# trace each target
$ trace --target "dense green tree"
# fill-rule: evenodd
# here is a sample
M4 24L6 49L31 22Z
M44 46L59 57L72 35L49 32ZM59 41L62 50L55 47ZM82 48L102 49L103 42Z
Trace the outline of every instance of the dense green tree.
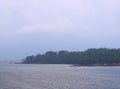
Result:
M89 49L85 51L71 52L63 50L58 52L49 51L44 54L38 54L34 56L33 55L31 56L26 57L23 61L23 63L27 63L29 64L33 63L34 65L34 63L39 64L73 64L88 65L92 65L98 63L120 63L120 49L113 49L101 48L97 49L94 48L90 49Z

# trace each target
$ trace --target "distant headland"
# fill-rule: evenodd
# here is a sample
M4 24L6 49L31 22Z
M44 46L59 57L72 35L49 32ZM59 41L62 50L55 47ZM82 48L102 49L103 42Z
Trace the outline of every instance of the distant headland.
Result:
M72 64L74 66L120 66L120 49L115 49L101 48L95 49L97 48L90 48L92 49L88 49L84 51L70 51L62 50L57 52L51 51L49 51L44 54L40 54L28 56L24 59L22 59L22 64Z

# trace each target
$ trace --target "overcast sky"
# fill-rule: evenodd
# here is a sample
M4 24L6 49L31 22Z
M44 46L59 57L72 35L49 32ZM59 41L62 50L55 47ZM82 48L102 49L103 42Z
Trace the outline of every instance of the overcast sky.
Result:
M119 48L120 44L120 0L0 0L0 58L1 60L12 59L20 59L32 54L43 53L50 50L56 51L61 50L68 50L73 51L84 50L90 48L98 48L102 47L113 48Z

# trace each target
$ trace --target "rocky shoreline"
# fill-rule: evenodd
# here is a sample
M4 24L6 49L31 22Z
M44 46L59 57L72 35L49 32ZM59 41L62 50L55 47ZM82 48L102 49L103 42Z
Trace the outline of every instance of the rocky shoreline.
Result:
M112 64L108 63L98 63L94 64L84 65L78 64L74 64L69 67L83 66L120 66L120 63L110 63Z

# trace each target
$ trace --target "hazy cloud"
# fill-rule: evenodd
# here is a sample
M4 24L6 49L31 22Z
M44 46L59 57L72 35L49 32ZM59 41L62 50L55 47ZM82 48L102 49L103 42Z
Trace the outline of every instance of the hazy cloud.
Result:
M14 44L15 46L14 55L19 49L21 53L28 49L32 48L32 46L34 50L35 45L36 44L41 44L41 47L45 49L47 50L50 49L61 49L63 48L70 49L70 47L73 47L73 49L79 49L93 47L105 46L112 47L118 47L118 45L120 45L119 41L120 25L120 4L120 0L16 0L1 0L0 7L0 41L1 45L0 48L4 48L5 52L6 52L8 48L6 48L7 44ZM75 45L76 44L80 45L82 43L87 45L79 47L78 46L74 47ZM46 44L51 44L51 42L57 46L52 47ZM39 40L47 40L42 42L39 42L35 41L36 39ZM86 41L88 40L92 40L92 43L88 42ZM19 46L23 48L24 48L24 50L20 50ZM94 43L99 40L98 44ZM34 42L35 44L28 46ZM35 49L39 49L40 47L35 48ZM68 46L68 44L71 44L71 46ZM20 43L24 45L19 45ZM65 41L61 40L64 39ZM51 40L48 39L51 38ZM32 54L32 49L31 52ZM25 54L20 54L23 55Z

